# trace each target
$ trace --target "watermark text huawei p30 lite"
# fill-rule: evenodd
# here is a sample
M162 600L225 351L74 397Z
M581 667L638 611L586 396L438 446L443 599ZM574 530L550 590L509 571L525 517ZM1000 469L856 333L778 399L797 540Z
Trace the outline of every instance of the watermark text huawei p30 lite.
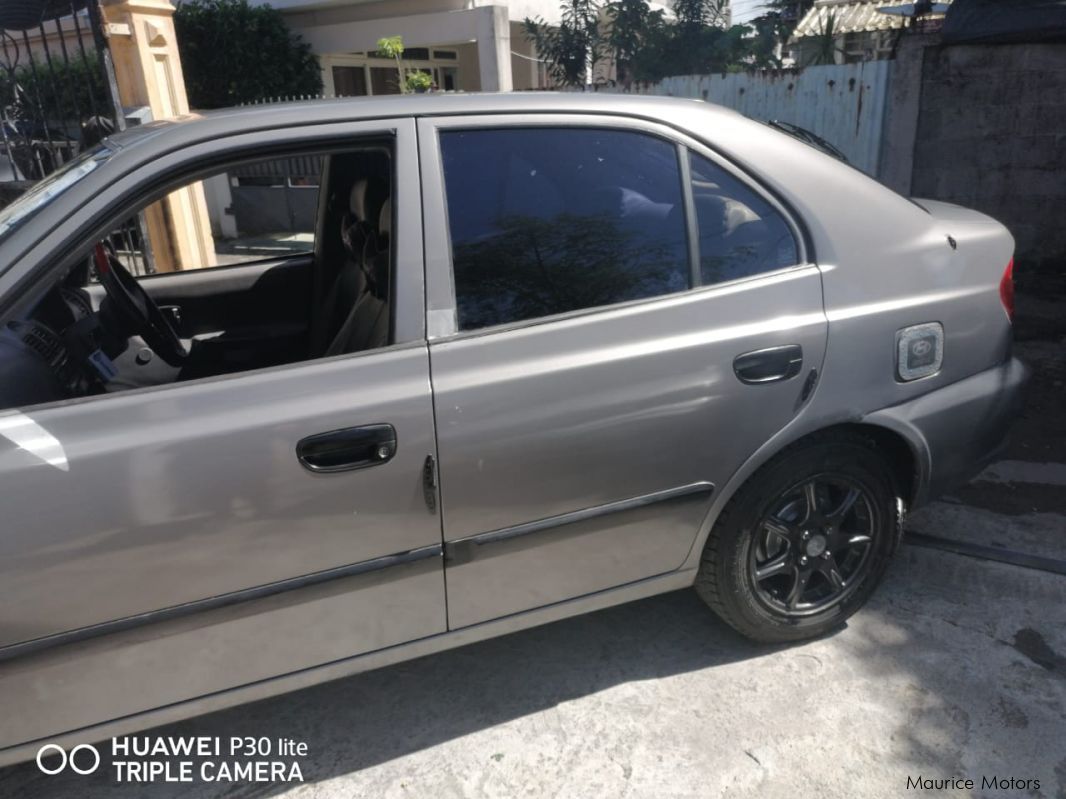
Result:
M308 743L291 738L272 738L265 736L127 736L112 738L108 744L98 745L80 744L67 749L51 742L38 749L36 763L44 774L55 775L68 772L84 776L106 771L116 782L129 783L177 782L302 782L304 778L300 761L308 755Z

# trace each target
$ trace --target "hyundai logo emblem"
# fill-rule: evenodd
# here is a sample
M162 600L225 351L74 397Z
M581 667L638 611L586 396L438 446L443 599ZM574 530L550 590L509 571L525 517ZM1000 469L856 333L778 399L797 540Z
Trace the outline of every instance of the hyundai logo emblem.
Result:
M924 340L919 340L913 343L911 349L912 354L919 357L929 354L933 347L933 345L930 341L922 339Z

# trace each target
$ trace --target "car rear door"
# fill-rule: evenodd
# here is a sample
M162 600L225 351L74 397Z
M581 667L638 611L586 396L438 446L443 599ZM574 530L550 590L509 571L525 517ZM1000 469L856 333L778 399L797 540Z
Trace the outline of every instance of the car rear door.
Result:
M5 514L0 545L0 699L6 711L0 723L1 748L266 679L440 632L446 629L439 513L423 492L424 464L436 454L428 355L423 329L422 244L414 123L408 119L343 125L350 140L360 134L389 138L395 145L395 342L384 348L259 371L0 413L0 506Z
M430 347L443 502L449 625L461 627L674 571L685 561L707 514L711 498L745 459L793 418L805 400L811 374L820 369L827 338L819 270L807 261L799 231L779 204L702 145L662 125L614 117L536 115L422 119L419 130L426 230Z

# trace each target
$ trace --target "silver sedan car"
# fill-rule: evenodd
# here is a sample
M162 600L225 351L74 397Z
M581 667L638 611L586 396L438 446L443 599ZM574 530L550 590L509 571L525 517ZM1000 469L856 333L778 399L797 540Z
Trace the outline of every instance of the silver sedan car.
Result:
M32 757L42 744L92 741L690 585L739 633L761 641L796 641L836 628L870 597L900 541L904 512L973 474L999 450L1027 376L1011 352L1013 238L996 220L952 204L903 198L845 164L775 129L702 102L644 98L518 94L360 99L255 107L130 128L85 153L0 214L0 703L0 762Z

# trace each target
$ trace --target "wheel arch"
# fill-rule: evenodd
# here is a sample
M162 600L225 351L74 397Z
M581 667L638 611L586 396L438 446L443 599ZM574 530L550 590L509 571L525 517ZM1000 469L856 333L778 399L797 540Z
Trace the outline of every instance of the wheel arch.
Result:
M808 430L783 440L779 436L769 441L748 459L719 491L712 504L682 568L689 568L698 565L703 549L717 519L732 497L759 469L787 450L815 438L829 438L835 436L859 435L868 438L878 452L884 457L897 481L897 487L907 508L912 508L924 501L928 489L931 461L929 447L923 435L912 424L891 414L890 409L872 414L857 421L843 421Z

